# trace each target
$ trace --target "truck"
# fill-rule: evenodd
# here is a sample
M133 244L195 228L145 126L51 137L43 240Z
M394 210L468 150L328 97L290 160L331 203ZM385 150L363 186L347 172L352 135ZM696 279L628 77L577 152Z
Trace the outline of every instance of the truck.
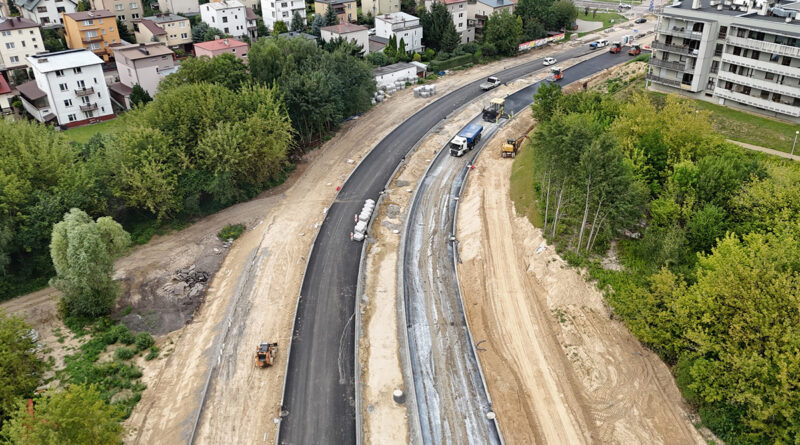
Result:
M634 44L628 52L629 55L633 56L637 56L641 54L642 50L641 51L641 46L637 44Z
M501 81L496 77L492 76L487 79L487 81L481 84L480 87L482 90L487 91L492 89L495 88L501 84Z
M622 46L621 42L617 41L613 42L610 48L609 52L613 54L617 54L621 52L622 50Z
M450 141L450 155L458 157L463 156L468 151L472 149L476 144L480 140L483 128L482 125L476 124L469 124Z

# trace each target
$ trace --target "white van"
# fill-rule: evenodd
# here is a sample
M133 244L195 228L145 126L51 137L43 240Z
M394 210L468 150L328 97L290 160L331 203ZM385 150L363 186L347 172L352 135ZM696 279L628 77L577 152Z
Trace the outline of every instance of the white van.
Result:
M605 39L601 39L594 42L590 43L590 48L595 49L607 46L609 42Z

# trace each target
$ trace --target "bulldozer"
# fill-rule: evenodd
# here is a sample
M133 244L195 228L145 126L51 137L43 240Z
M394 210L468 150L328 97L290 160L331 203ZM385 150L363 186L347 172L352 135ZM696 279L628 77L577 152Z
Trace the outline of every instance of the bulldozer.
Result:
M508 157L515 158L519 148L526 138L528 137L526 132L526 134L516 139L508 139L506 143L502 145L501 150L501 157L505 158Z
M549 81L560 81L563 77L563 69L560 67L555 67L551 68L551 73L549 77L548 78Z
M274 343L261 343L257 348L255 359L255 365L258 367L265 368L273 365L274 363L277 350L278 342Z
M490 101L488 106L483 109L482 118L484 121L491 122L495 122L498 118L502 116L504 110L505 98L495 98Z

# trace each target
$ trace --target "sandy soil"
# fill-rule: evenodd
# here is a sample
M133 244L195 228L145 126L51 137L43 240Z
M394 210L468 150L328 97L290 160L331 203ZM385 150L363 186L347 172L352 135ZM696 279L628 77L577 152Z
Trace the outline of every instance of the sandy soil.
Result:
M463 264L458 268L465 304L476 342L483 338L481 359L502 431L507 443L612 443L687 444L704 442L691 423L687 407L681 397L667 366L654 354L640 345L621 323L612 320L601 294L548 248L538 255L534 252L545 244L540 232L523 217L517 217L509 197L509 182L512 160L499 158L499 136L480 156L461 202L458 228ZM527 111L514 125L521 133L531 119Z

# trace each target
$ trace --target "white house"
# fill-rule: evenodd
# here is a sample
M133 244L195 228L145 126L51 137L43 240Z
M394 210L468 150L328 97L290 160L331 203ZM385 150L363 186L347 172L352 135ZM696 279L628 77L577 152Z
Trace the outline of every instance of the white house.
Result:
M478 0L474 2L468 2L469 16L468 20L468 25L472 32L473 40L480 40L483 29L489 17L496 12L499 13L504 10L507 10L513 14L515 3L511 0Z
M33 117L41 122L54 122L63 127L73 127L111 119L114 115L102 67L103 60L91 51L84 49L72 49L64 51L38 54L28 57L28 62L33 71L35 79L17 87L24 107Z
M388 39L394 35L398 43L403 39L405 46L406 52L418 52L422 50L422 42L423 30L418 18L403 12L398 12L394 13L381 15L375 17L375 24L376 36Z
M371 72L378 88L385 86L389 86L397 81L407 81L410 79L415 79L417 76L417 67L409 63L397 63L387 66L376 68Z
M247 24L247 14L244 5L237 0L226 0L224 1L207 3L200 6L201 20L209 26L220 30L235 37L239 37L248 35Z
M262 12L263 20L266 27L273 31L276 21L284 21L289 28L295 11L299 13L303 20L303 24L306 25L306 8L304 0L261 0Z
M186 14L195 14L199 13L199 0L158 0L159 9L159 13Z
M320 28L321 36L322 40L326 42L340 38L342 38L353 42L362 47L365 53L369 53L369 30L365 27L347 22L336 25L330 26Z
M12 18L0 19L0 70L7 70L23 68L27 65L27 57L34 54L45 51L43 42L38 24L28 19L20 17L10 17Z
M62 14L68 14L77 12L77 8L78 0L14 0L23 17L27 18L43 26L58 26L63 25Z

